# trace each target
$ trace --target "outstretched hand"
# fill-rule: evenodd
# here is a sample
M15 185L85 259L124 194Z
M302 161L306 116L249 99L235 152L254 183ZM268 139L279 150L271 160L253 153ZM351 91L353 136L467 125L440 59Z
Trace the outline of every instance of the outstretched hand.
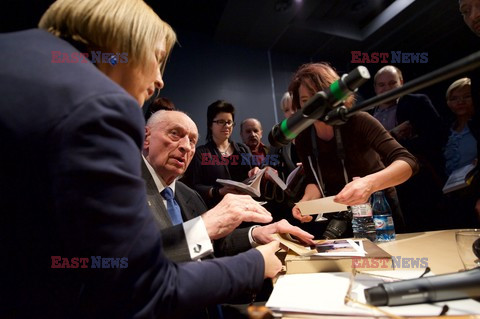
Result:
M354 177L352 182L349 183L335 196L334 201L342 204L349 205L349 206L363 204L369 201L370 196L373 192L373 188L372 183L367 177L362 178L358 177Z
M313 245L314 243L313 239L314 237L313 235L307 232L296 226L291 225L287 220L283 219L282 220L265 226L255 227L252 232L252 235L256 242L260 244L265 244L273 241L271 235L278 233L287 233L297 237L300 241L307 245Z
M230 233L243 222L268 223L272 221L272 217L270 213L250 196L248 195L244 195L226 194L220 203L202 215L202 218L210 238L213 240L224 237Z
M292 209L292 213L293 217L299 220L303 223L312 221L313 217L309 215L305 215L305 216L302 215L300 210L298 206L296 204Z

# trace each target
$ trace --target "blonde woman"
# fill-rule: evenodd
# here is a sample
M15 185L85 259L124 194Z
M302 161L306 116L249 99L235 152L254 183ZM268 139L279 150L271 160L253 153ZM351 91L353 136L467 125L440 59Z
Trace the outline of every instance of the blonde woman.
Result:
M207 305L225 302L243 292L253 292L261 287L264 278L274 276L282 266L274 255L279 243L272 243L227 259L177 265L165 258L162 249L162 239L147 205L144 183L140 175L141 160L140 153L144 132L144 120L140 107L155 89L163 87L162 70L176 39L173 29L158 17L142 0L58 0L45 12L37 29L0 35L0 58L2 62L0 82L0 119L2 166L0 170L0 181L2 214L0 247L8 260L2 263L2 279L0 317L39 318L165 318L188 316L185 312L201 309ZM95 64L85 59L87 55Z

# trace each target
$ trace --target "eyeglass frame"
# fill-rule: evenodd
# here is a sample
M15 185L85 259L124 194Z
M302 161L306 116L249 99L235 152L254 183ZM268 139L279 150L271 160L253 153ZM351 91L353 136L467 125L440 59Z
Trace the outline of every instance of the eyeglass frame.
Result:
M220 119L221 120L212 120L212 123L216 123L214 124L220 125L224 127L226 126L229 127L234 127L236 123L233 121L228 120L224 120ZM223 125L222 123L223 121Z
M460 96L453 98L449 98L448 101L452 103L456 103L463 102L471 101L472 99L472 95L466 95L464 96Z

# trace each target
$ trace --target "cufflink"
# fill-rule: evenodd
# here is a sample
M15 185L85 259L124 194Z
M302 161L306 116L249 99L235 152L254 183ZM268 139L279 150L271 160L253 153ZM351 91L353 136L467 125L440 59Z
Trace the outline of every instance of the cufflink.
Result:
M199 253L200 252L202 247L201 244L197 244L195 245L197 246L193 247L193 251L196 253Z

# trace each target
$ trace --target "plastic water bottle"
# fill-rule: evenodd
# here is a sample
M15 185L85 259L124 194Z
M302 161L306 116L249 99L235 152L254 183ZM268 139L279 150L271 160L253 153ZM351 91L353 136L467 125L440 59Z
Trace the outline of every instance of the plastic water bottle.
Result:
M383 191L376 191L372 196L372 208L373 216L376 232L376 237L377 241L381 242L394 240L396 236L392 215L392 211L387 201Z
M372 215L372 208L369 202L364 204L351 206L352 214L352 227L354 238L366 238L373 242L376 240L376 234L375 227Z

